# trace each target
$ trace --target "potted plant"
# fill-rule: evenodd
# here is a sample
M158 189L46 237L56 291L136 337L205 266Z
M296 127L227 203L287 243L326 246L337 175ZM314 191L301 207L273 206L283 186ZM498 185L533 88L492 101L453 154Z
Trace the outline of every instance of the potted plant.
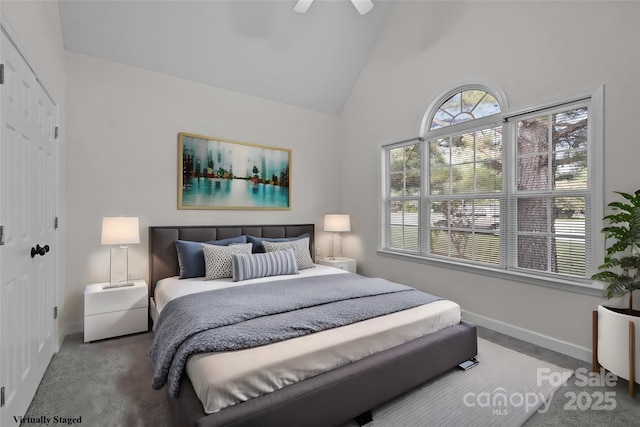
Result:
M592 278L606 283L605 294L608 299L629 295L627 308L598 306L597 317L594 315L594 346L594 370L598 364L620 377L629 380L632 395L634 381L640 381L640 375L635 374L637 366L640 370L640 340L636 331L640 331L640 311L633 309L633 292L640 289L640 189L633 194L617 192L625 201L615 201L608 205L615 212L604 217L608 224L602 231L611 244L607 249L604 261Z

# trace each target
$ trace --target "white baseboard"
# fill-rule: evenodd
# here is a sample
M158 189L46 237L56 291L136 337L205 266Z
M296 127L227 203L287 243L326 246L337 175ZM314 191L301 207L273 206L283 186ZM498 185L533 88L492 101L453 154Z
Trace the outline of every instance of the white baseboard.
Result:
M494 319L463 310L463 319L469 322L524 341L561 353L586 362L591 364L592 358L592 353L591 349L570 343L526 329L519 327Z

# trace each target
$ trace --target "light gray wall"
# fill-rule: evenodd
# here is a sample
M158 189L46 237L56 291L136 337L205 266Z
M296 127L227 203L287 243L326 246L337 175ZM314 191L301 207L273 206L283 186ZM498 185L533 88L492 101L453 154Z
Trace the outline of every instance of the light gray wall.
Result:
M58 281L59 285L58 300L59 312L64 312L64 300L61 296L64 292L64 285L66 281L65 269L66 241L65 231L67 224L65 220L66 180L65 154L66 150L65 138L66 134L66 68L65 55L58 6L58 2L46 1L10 1L2 0L0 4L0 10L15 32L40 73L40 78L44 78L48 87L54 94L59 107L59 123L60 127L59 144L60 167L59 172L59 212L61 220L58 236L58 246L54 250L58 260ZM59 321L58 327L59 343L65 334L64 321Z
M608 202L614 189L632 192L640 187L640 176L637 172L640 151L635 124L640 116L640 85L637 80L640 73L640 13L636 2L425 2L399 1L340 118L340 135L342 162L341 209L352 215L354 232L344 242L344 253L357 258L363 272L407 283L459 302L462 308L496 324L505 324L529 336L534 335L548 342L558 341L568 343L576 355L585 356L591 345L591 311L605 299L461 272L377 255L379 146L418 135L420 123L430 102L441 92L455 84L478 80L495 84L505 92L511 108L518 108L549 98L604 84L605 90L605 195ZM362 166L352 167L355 158Z
M321 232L322 215L338 208L337 177L334 173L338 123L337 117L204 85L74 53L67 53L67 93L69 124L67 135L67 204L68 220L67 279L65 294L69 331L80 330L82 326L83 289L86 284L109 281L109 248L100 246L101 221L104 216L139 216L141 226L141 244L129 246L130 274L134 277L148 278L148 250L147 227L151 225L254 224L283 223L315 223ZM187 132L292 150L291 211L236 210L177 210L178 132ZM318 238L321 248L328 248L330 237L320 232Z

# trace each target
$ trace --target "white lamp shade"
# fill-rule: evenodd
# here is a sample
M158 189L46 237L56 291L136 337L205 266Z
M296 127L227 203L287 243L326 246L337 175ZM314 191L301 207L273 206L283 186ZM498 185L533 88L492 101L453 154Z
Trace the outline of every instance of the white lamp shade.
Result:
M326 214L324 221L324 231L335 232L347 232L351 231L350 224L350 215L346 214Z
M115 245L140 244L139 221L138 217L104 217L102 226L101 245Z

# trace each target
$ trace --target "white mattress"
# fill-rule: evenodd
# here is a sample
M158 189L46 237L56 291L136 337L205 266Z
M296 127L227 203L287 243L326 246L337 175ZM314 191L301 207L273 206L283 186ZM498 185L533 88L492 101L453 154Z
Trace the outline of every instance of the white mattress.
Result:
M204 353L191 356L188 361L186 370L206 413L213 413L227 407L273 391L403 343L419 337L459 323L461 319L460 305L447 300L441 300L426 305L305 336L255 348L230 352ZM233 283L230 279L207 281L200 279L184 279L170 278L159 281L155 293L158 312L172 298L206 290L248 284L266 280L294 278L310 275L344 273L344 271L328 266L319 266L301 271L301 275L273 277Z

